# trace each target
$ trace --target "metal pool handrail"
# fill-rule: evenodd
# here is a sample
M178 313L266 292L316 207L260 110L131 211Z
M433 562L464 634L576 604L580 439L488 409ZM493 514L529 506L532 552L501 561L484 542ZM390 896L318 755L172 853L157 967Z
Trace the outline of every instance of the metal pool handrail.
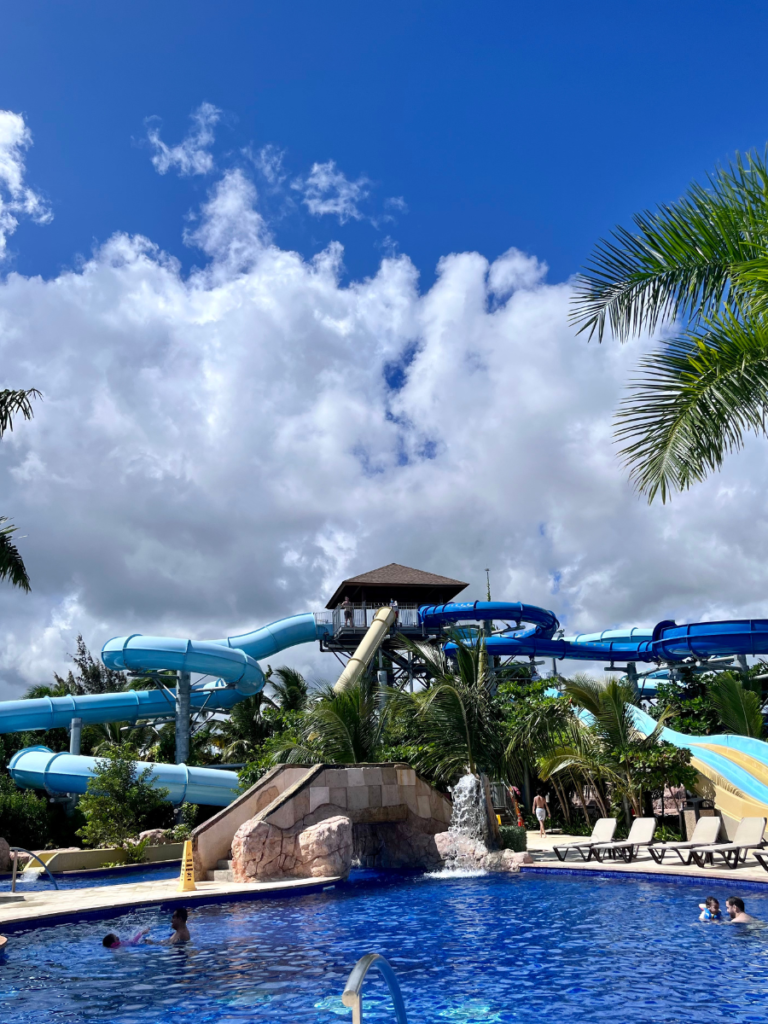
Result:
M407 1024L407 1019L405 1007L400 988L394 970L384 957L376 953L371 953L361 957L350 974L342 998L344 1005L352 1009L352 1024L362 1024L362 998L361 989L369 968L375 965L380 971L388 985L392 999L398 1024Z
M10 851L16 853L23 852L32 857L40 863L44 870L49 876L55 887L58 890L57 882L45 863L41 858L32 852L24 848L19 848L11 845ZM18 863L18 858L14 857L12 880L12 892L16 892L16 882Z

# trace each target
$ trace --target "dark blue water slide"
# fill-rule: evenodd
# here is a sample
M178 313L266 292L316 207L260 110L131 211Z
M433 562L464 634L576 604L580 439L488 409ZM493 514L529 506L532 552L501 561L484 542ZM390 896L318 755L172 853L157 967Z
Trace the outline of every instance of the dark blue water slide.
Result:
M418 612L425 627L437 627L469 621L513 621L517 624L528 623L532 628L521 630L513 629L486 638L488 653L497 656L524 656L586 661L679 662L689 659L704 659L721 656L750 655L755 656L768 655L768 619L726 620L680 625L671 620L663 620L656 625L649 638L646 631L631 630L622 636L621 631L614 631L621 639L592 641L591 635L576 639L552 639L559 624L553 612L531 605L517 603L477 602L433 606L423 606ZM448 642L446 649L449 653L456 645ZM640 636L634 640L631 634L640 632Z

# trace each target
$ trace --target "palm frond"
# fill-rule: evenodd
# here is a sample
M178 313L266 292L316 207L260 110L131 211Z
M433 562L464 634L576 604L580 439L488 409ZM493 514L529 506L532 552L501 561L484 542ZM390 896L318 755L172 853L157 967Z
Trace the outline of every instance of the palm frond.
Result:
M760 699L756 693L743 687L742 683L731 673L724 673L707 684L722 724L728 732L749 737L762 738L764 730Z
M272 688L280 706L284 710L302 711L306 708L309 698L309 690L308 685L302 674L290 667L282 667L275 670L269 678L269 683Z
M765 434L766 406L768 402L768 319L740 319L730 308L642 359L643 377L633 381L617 415L616 439L626 444L619 453L630 469L630 478L650 502L658 492L664 503L673 491L683 491L721 466L726 454L741 449L746 431Z
M11 537L17 529L5 516L0 516L0 524L8 523L6 526L0 526L0 580L7 580L13 585L27 592L31 589L30 580L22 557Z
M768 171L765 158L752 153L737 157L728 167L719 169L704 186L694 182L680 200L634 217L634 232L618 227L610 240L601 240L585 270L577 278L571 318L591 338L595 332L601 341L607 325L621 341L644 330L653 331L661 323L680 317L690 320L713 316L727 297L735 295L741 304L749 305L765 286L759 275L765 272L768 252Z
M38 389L19 390L7 389L0 390L0 438L8 430L13 430L13 417L20 415L26 420L30 420L33 416L31 399L43 397Z

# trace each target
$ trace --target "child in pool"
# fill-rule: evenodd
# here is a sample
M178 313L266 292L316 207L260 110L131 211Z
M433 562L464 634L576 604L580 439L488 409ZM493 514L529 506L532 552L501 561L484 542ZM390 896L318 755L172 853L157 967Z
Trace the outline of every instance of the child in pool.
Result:
M141 940L151 930L148 928L140 931L131 939L124 942L114 933L108 933L102 941L103 947L111 949L116 949L125 946L130 946L138 944Z
M716 898L711 896L706 898L706 902L698 905L701 910L699 918L702 921L721 921L722 919L719 902Z

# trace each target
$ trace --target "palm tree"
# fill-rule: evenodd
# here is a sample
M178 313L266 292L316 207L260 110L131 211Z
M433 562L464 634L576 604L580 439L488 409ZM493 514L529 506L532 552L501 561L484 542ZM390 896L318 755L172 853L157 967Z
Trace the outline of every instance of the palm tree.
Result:
M267 699L262 691L237 702L225 721L221 723L217 735L217 743L222 749L222 756L227 760L241 757L245 760L255 757L272 731L271 726L262 716L262 708Z
M627 681L611 680L605 684L586 675L579 675L565 682L564 693L587 715L580 716L585 728L572 731L563 743L541 759L540 772L543 778L566 772L581 772L601 781L629 800L636 815L642 814L642 779L634 769L633 756L657 746L665 719L663 715L649 736L642 736L635 727L632 709L637 699L636 688Z
M331 685L319 690L309 711L301 737L281 744L272 750L272 763L314 763L322 761L340 764L376 762L380 757L385 717L381 714L376 681L370 674L364 674L355 685L344 691L335 691Z
M485 773L495 779L507 776L508 760L502 729L502 712L496 693L499 681L497 673L488 667L484 639L480 637L476 645L469 647L455 634L455 662L450 662L440 650L427 655L429 671L432 677L429 688L412 694L402 691L384 691L386 714L401 717L416 742L417 751L413 760L414 767L439 783L451 785L467 772L474 774ZM422 647L404 639L400 642L422 658L426 657Z
M307 706L309 698L309 690L307 682L299 672L288 667L283 667L274 670L269 677L269 682L281 709L285 711L303 711Z
M765 435L768 398L768 169L765 158L751 152L709 176L706 185L692 184L680 201L634 216L634 231L618 227L610 240L600 240L585 271L578 277L571 319L601 341L607 326L620 341L679 320L682 326L677 335L641 360L642 375L633 381L617 415L616 438L624 445L620 452L638 489L652 501L658 493L663 501L720 468L727 453L740 449L747 431Z
M710 681L707 686L720 719L727 732L750 737L762 738L764 729L761 702L757 693L743 685L741 681L732 673L726 672Z
M26 592L30 591L30 580L20 553L10 536L18 529L8 521L8 517L0 515L0 524L8 524L4 526L0 525L0 580L7 580L14 586L18 587ZM42 395L35 388L26 390L17 390L5 389L0 391L0 439L7 430L13 430L13 417L20 415L28 421L33 415L31 400Z

